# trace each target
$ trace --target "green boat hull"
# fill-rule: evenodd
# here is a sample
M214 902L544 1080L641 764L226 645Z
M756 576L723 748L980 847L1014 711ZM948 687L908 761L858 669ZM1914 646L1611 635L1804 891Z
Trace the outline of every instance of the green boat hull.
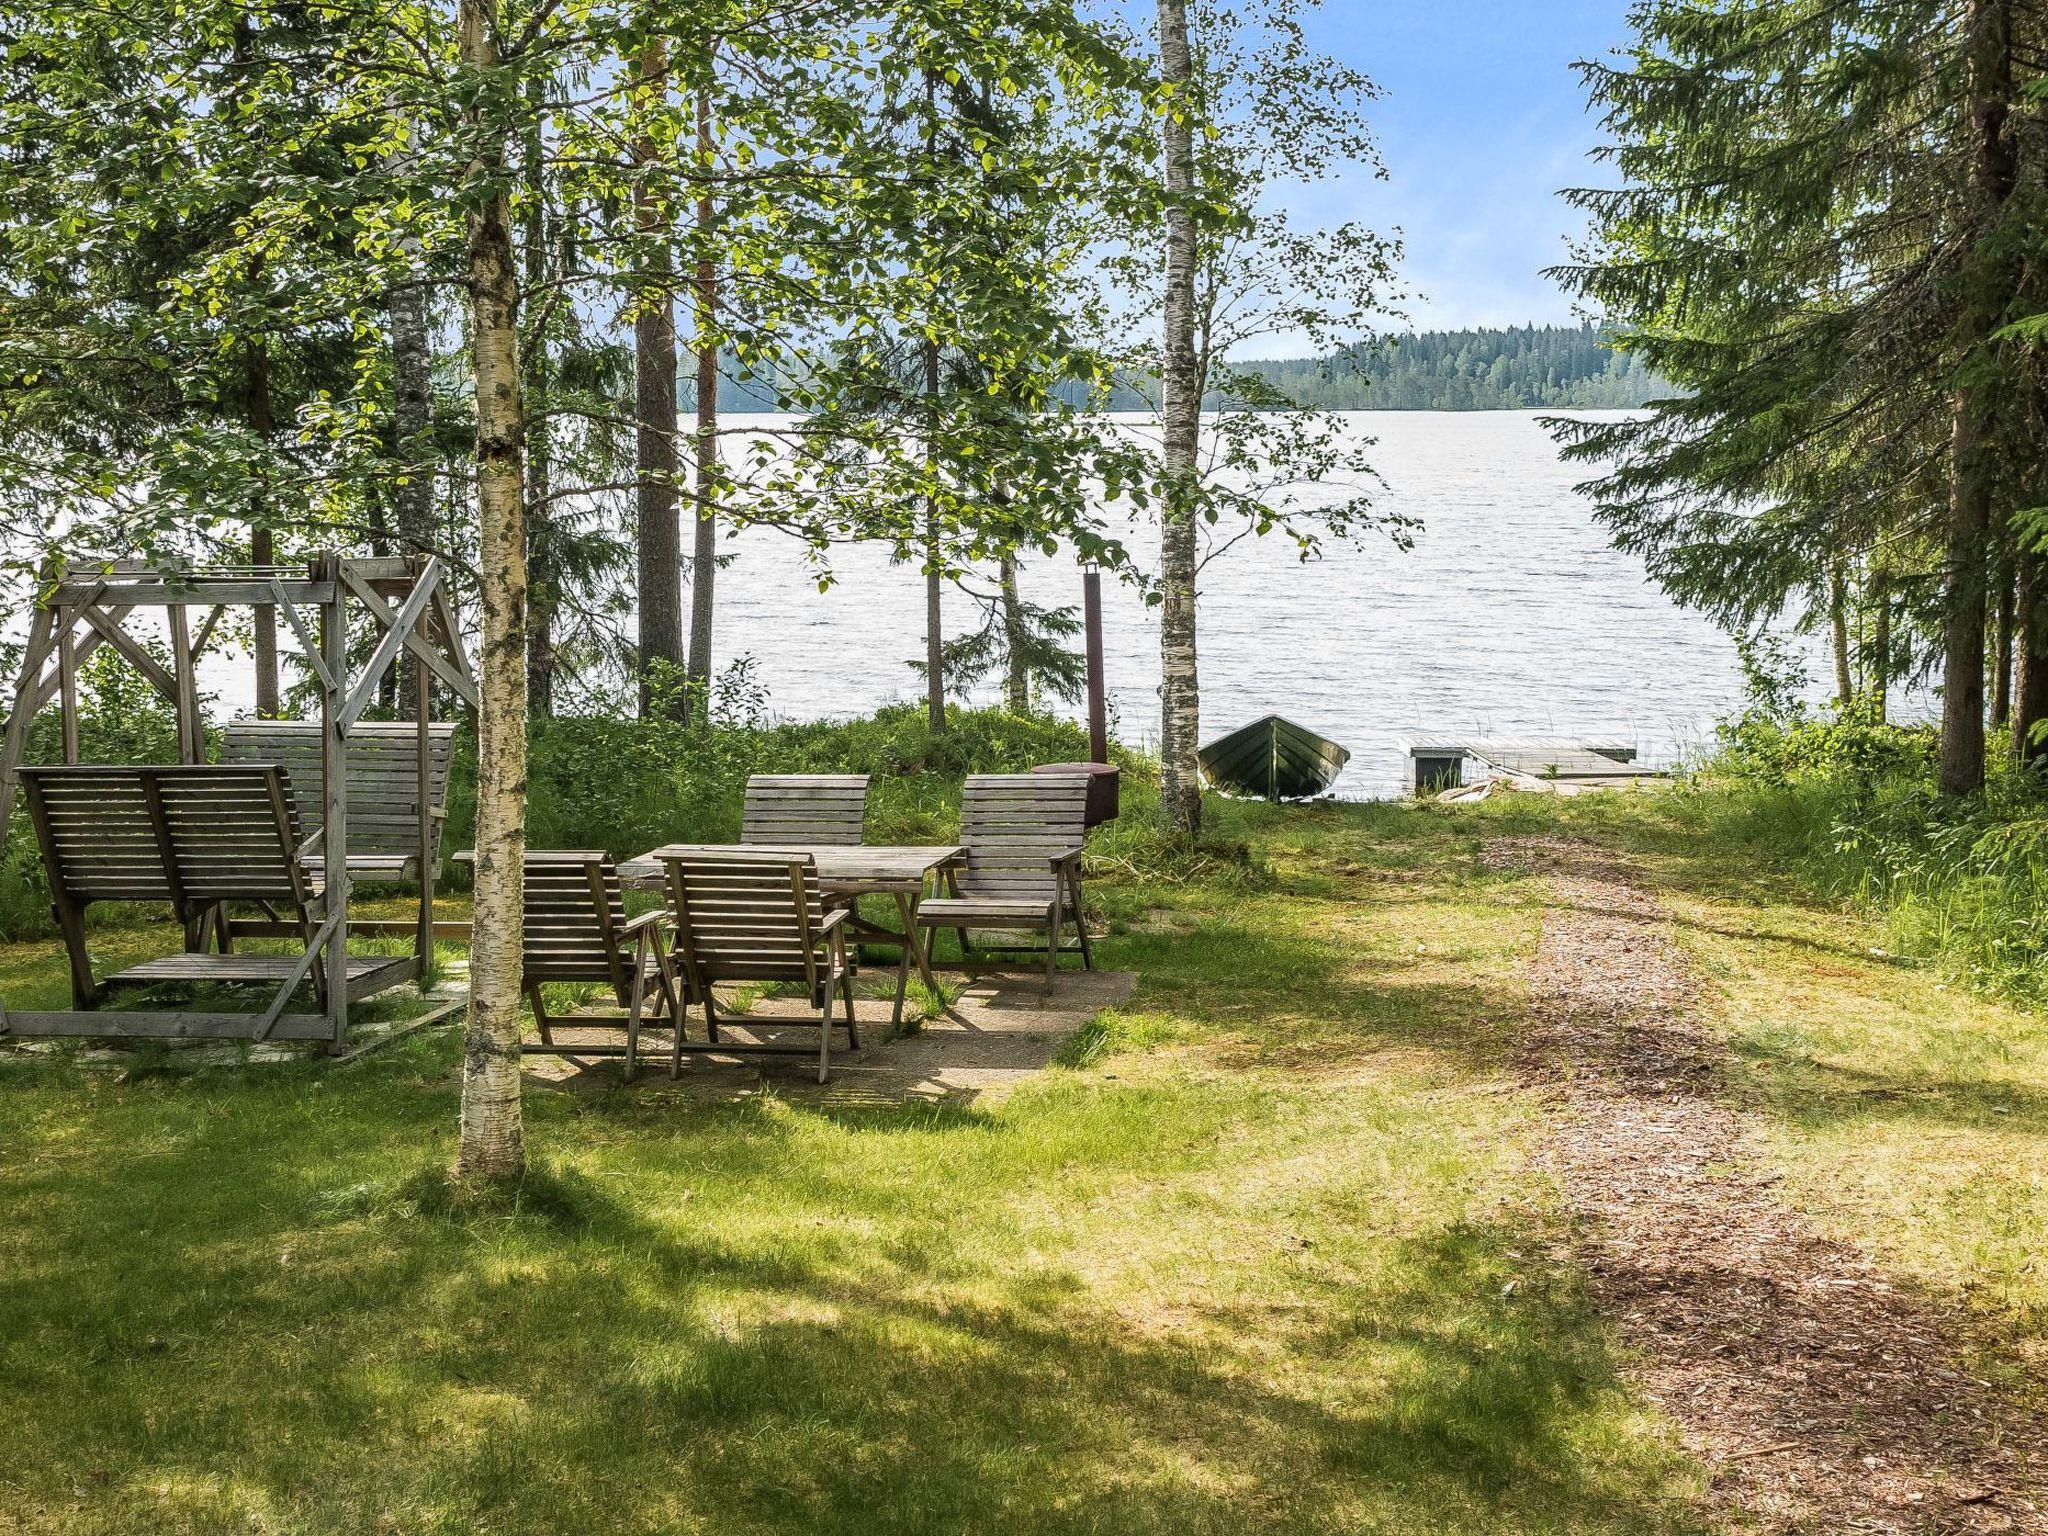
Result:
M1270 715L1201 747L1197 759L1209 784L1223 793L1274 800L1305 799L1324 794L1350 759L1349 750L1279 716Z

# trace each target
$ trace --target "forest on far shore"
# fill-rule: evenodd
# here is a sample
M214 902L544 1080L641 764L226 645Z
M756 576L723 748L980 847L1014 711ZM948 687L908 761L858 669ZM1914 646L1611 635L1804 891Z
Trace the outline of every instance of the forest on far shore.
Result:
M1524 410L1550 407L1634 409L1671 392L1668 384L1646 368L1640 357L1611 349L1611 333L1599 326L1531 326L1419 332L1347 350L1330 359L1255 360L1233 365L1233 371L1251 375L1300 407L1342 410Z
M1638 408L1673 393L1669 384L1632 355L1612 349L1613 333L1606 327L1584 324L1577 326L1528 326L1416 332L1349 347L1326 358L1254 359L1221 365L1203 408L1478 411L1559 408ZM1112 391L1108 407L1115 411L1155 410L1158 393L1155 379L1121 382ZM1082 389L1060 391L1067 405L1084 404Z

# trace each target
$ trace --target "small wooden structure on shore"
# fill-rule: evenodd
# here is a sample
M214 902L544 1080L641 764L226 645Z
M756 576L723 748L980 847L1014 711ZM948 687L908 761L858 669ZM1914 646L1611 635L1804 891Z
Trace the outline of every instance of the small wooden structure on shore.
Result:
M438 862L438 792L446 783L446 735L430 718L432 688L419 687L415 721L377 728L396 742L396 753L349 771L363 719L400 653L471 706L478 696L440 561L425 557L348 558L329 552L301 571L278 567L181 567L90 557L53 565L44 573L0 750L0 835L4 835L35 717L54 700L61 707L60 765L39 770L30 806L73 969L74 1009L0 1012L0 1035L304 1040L337 1051L346 1042L350 1002L419 975L433 940L434 865ZM230 607L265 609L280 619L318 693L319 717L306 740L276 741L272 761L209 766L195 669ZM102 646L121 656L174 705L180 766L113 765L98 775L80 763L79 667ZM92 973L82 912L91 900L169 899L186 928L184 951L101 980ZM377 878L412 873L421 887L417 919L397 926L415 937L413 956L349 958L351 869ZM101 1011L95 1005L108 985L253 983L274 988L268 1008L247 1014L198 1008ZM372 825L400 833L404 847L364 849L350 834L352 789ZM230 953L235 935L295 936L304 947L298 958ZM170 640L168 665L126 627L133 614L161 613ZM300 820L293 771L318 773L320 824L309 836ZM359 670L349 660L350 617L367 613L374 643ZM269 907L267 923L230 919L229 902ZM290 1000L313 977L318 1011L290 1011Z
M1436 734L1409 740L1406 746L1410 764L1409 787L1415 794L1455 789L1466 783L1466 764L1475 762L1489 775L1503 775L1525 779L1562 781L1631 780L1663 776L1661 771L1636 767L1639 749L1631 744L1551 737L1499 738Z

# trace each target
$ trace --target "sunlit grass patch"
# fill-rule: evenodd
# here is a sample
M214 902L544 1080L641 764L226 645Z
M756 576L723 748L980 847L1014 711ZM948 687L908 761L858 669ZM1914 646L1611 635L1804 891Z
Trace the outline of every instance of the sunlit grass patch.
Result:
M343 1072L315 1063L123 1082L44 1063L0 1078L0 1403L15 1436L0 1503L25 1532L668 1530L736 1532L1671 1532L1690 1531L1698 1474L1617 1379L1603 1328L1558 1258L1555 1195L1529 1158L1538 1108L1499 1072L1538 919L1526 882L1482 873L1471 827L1408 808L1283 809L1221 808L1218 835L1253 847L1260 876L1090 883L1099 911L1172 914L1171 928L1106 937L1100 963L1140 973L1137 993L1073 1037L1058 1066L997 1099L842 1106L768 1088L727 1102L645 1079L630 1092L528 1098L536 1173L513 1195L472 1202L446 1183L455 1119L454 1040L415 1036Z

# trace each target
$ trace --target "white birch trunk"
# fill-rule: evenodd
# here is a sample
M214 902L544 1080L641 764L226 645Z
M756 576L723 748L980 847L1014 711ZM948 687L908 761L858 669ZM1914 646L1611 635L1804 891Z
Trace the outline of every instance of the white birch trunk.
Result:
M1200 440L1200 388L1194 343L1196 261L1191 64L1185 0L1157 0L1158 41L1162 78L1172 90L1162 125L1163 176L1165 195L1166 259L1162 369L1162 451L1166 498L1161 534L1161 812L1173 830L1189 837L1199 832L1201 816L1200 779L1196 755L1200 730L1196 614L1197 521L1196 494Z
M696 203L695 222L698 245L694 278L694 316L696 367L695 497L696 511L692 557L688 665L694 707L709 724L711 659L717 544L717 512L720 494L718 421L719 353L717 334L718 276L712 253L716 208L710 189L711 158L714 145L711 86L708 80L699 92L696 107L696 145L704 184Z
M518 1178L524 1167L519 1041L526 751L525 565L523 487L524 417L518 347L518 284L514 269L505 181L503 124L482 123L481 147L468 172L472 187L493 187L468 218L468 264L477 422L479 581L482 627L479 679L475 894L457 1177L492 1181ZM462 64L484 79L501 67L495 39L495 0L461 0L458 14Z

